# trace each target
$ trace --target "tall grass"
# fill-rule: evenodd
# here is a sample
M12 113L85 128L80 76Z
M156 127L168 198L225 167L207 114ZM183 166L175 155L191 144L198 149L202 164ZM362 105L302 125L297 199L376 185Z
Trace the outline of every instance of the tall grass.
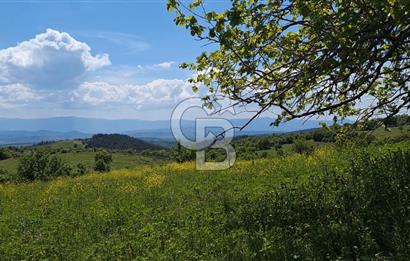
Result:
M310 155L295 155L279 158L238 162L231 170L212 172L196 172L192 163L175 164L131 170L118 170L105 174L96 173L76 178L61 178L48 182L0 185L0 256L5 260L28 259L137 259L215 260L219 259L242 260L266 260L297 259L304 260L339 259L343 260L389 258L405 260L409 258L410 210L409 170L410 160L409 145L363 150L337 151L323 147Z

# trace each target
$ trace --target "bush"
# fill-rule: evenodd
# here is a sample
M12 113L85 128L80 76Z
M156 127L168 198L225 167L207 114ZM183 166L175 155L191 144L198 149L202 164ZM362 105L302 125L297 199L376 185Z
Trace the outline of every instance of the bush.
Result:
M63 161L59 158L55 156L50 156L48 153L36 151L32 151L30 155L24 156L20 161L18 166L17 175L19 179L24 180L31 181L38 180L47 180L53 177L62 176L69 176L71 173L71 168Z
M301 154L308 154L312 152L313 152L313 147L310 145L305 141L299 138L294 140L293 149L294 152Z
M175 161L179 163L195 160L196 156L196 152L194 150L190 150L185 148L183 148L178 142L177 147L172 153L172 157Z
M80 176L85 175L88 171L87 166L82 163L78 163L80 164L77 164L76 176Z
M94 170L98 172L109 172L111 169L110 165L112 161L112 155L109 153L105 151L99 151L101 152L97 152L95 156L95 165Z
M3 148L0 148L0 160L4 160L10 158L11 158L11 156L9 152L7 152L9 151Z
M6 182L10 180L10 176L8 172L2 169L0 169L0 183L2 183Z
M312 135L312 139L317 142L335 142L336 134L330 130L325 128L320 128L322 129L315 130Z
M336 145L341 148L347 148L357 146L361 147L365 147L369 145L375 141L376 137L370 133L364 132L350 131L348 131L344 133L339 133L336 139Z
M285 156L285 153L281 147L276 149L277 156L281 157Z
M257 143L257 149L260 150L267 150L271 148L271 143L267 137L263 137L265 138L261 138Z

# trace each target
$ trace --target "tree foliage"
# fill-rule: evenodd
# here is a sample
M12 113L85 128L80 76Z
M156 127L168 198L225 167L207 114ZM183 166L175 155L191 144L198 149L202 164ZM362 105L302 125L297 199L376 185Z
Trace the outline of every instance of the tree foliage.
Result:
M11 156L9 152L7 152L9 151L3 148L0 148L0 160L4 160L10 158Z
M137 151L141 151L149 149L152 150L156 150L163 149L162 147L157 145L151 144L139 139L125 135L119 134L98 134L93 136L85 142L87 143L86 148L101 148L111 150L124 150L131 149Z
M29 181L40 180L47 180L53 177L63 176L67 176L71 175L71 168L63 161L59 158L55 156L51 156L47 152L33 151L28 155L24 156L20 161L18 166L17 175L20 179Z
M220 11L208 10L203 0L197 0L188 5L176 0L168 0L168 10L176 13L175 23L190 30L191 34L200 40L216 45L213 51L201 53L193 64L183 63L182 67L196 71L195 75L190 81L196 90L203 85L208 94L204 97L205 105L212 106L219 95L226 96L240 104L256 104L260 109L256 115L273 108L278 114L275 124L288 119L330 114L340 118L357 115L363 120L376 115L387 118L409 108L410 96L409 90L410 68L410 2L406 0L273 0L231 0L231 6L228 10Z
M8 181L9 181L9 177L10 175L6 170L0 169L0 183L4 183Z
M109 172L111 169L110 165L112 161L112 155L106 151L99 151L101 152L97 152L95 156L95 165L94 170L100 172Z

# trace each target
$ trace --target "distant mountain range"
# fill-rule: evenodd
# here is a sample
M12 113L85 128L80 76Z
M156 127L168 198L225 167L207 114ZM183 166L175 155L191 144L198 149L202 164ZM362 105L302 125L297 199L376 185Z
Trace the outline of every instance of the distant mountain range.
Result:
M88 138L94 134L103 133L107 134L112 133L126 134L158 145L171 144L174 140L170 127L170 121L166 120L153 121L141 120L114 120L72 117L56 117L54 118L32 119L22 119L0 118L0 145L23 145L37 143L43 141L71 139ZM270 124L273 120L268 118L260 118L254 120L244 131L235 133L238 135L263 135L275 133L281 133L297 131L320 127L320 121L314 120L294 120L283 124L278 127L271 127ZM181 124L183 132L189 137L194 137L195 129L195 121L183 121ZM249 120L245 119L232 119L231 121L234 126L242 126Z
M44 141L64 140L71 139L88 138L93 135L74 131L66 132L59 132L40 130L42 131L0 131L0 146L14 146L18 145L21 146L30 145Z

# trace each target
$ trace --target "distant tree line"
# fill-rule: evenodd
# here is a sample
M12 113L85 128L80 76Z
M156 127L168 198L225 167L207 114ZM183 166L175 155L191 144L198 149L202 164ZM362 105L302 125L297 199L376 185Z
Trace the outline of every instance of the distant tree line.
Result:
M384 126L385 128L398 127L408 125L410 125L410 116L408 115L402 114L404 115L397 115L393 117L386 119L373 119L366 122L363 126L363 130L368 130L366 131L374 130L380 126Z
M158 150L163 149L162 147L157 145L151 144L136 138L131 137L126 135L116 134L98 134L93 136L89 139L85 141L86 143L86 148L101 148L109 150L131 150L137 151L152 150Z
M86 174L90 170L82 163L78 163L76 167L72 167L59 157L42 150L34 150L22 157L19 161L16 177L17 181L28 181L43 180L43 181L52 179L56 177L67 176L74 177ZM108 151L98 151L95 156L94 170L101 173L111 171L112 156ZM9 180L5 171L0 170L0 181L4 182Z

